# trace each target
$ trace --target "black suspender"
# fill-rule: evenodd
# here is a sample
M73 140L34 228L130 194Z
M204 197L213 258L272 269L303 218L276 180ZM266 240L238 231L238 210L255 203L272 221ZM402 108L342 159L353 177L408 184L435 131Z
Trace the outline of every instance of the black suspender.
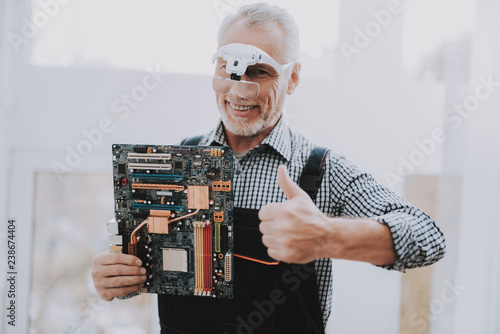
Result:
M319 147L315 147L311 153L302 172L299 183L299 186L314 200L320 187L324 172L324 163L327 157L331 150L325 148Z
M320 187L324 172L324 163L327 157L331 150L325 148L319 147L315 147L312 151L308 159L300 177L299 186L314 200ZM201 140L202 136L195 136L197 137L188 138L184 139L181 143L183 145L190 145L194 146L198 145Z

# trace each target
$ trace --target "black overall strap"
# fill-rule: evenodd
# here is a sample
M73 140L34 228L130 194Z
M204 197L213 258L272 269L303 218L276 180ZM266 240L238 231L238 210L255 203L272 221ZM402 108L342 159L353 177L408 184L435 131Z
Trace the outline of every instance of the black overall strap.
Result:
M311 153L306 163L299 181L299 186L305 191L306 191L313 201L315 198L320 187L324 172L324 164L328 155L330 152L330 150L325 148L319 147L315 147Z
M181 145L189 145L194 146L198 145L202 138L202 136L195 136L197 137L185 138L181 143Z

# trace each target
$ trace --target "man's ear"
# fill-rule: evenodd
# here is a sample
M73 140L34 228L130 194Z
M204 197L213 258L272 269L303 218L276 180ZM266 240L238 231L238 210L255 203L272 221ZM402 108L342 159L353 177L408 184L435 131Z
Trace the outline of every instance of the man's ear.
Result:
M292 73L291 74L288 82L287 93L289 95L293 94L298 84L299 84L300 78L301 63L297 62L293 65Z

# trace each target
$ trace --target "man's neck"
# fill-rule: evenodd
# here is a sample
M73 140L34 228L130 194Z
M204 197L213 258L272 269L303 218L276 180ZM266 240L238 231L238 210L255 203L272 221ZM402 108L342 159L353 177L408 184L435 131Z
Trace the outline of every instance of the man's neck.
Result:
M245 152L255 147L261 143L269 134L272 130L272 128L267 129L263 132L253 136L241 136L233 134L226 130L226 137L229 144L233 149L234 151L239 152Z

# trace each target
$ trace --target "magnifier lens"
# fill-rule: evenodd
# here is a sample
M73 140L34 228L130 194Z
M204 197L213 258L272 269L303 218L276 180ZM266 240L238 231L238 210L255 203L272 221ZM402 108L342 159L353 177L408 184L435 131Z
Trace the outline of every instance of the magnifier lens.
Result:
M236 93L238 95L242 98L247 99L253 99L257 97L259 93L260 88L258 83L254 82L244 81L237 81L222 77L214 76L213 81L213 88L216 93L224 95L228 95L232 93Z

